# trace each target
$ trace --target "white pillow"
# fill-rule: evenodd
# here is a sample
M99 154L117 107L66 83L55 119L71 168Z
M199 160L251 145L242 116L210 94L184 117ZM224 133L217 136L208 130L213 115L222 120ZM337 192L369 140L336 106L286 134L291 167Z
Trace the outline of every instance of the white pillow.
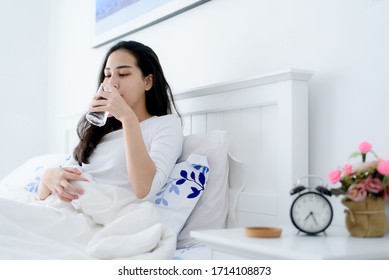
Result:
M26 190L30 193L37 193L38 189L38 186L44 171L48 168L60 167L66 164L72 157L68 154L43 154L45 155L36 156L28 160L14 170L0 181L0 196L7 197L11 199L20 200L25 199L24 194L28 195L27 194Z
M216 130L203 134L197 134L189 135L184 137L183 150L182 154L178 161L185 161L192 152L206 156L209 164L210 171L207 187L189 217L185 225L177 238L177 249L193 246L200 243L189 235L191 230L210 229L225 228L229 205L229 196L228 173L229 168L228 159L228 152L229 142L226 131Z
M162 222L170 226L173 231L178 234L184 225L188 217L206 188L209 171L210 171L206 157L198 154L191 154L186 161L175 164L166 184L162 186L160 191L155 194L151 199L157 207L161 217Z

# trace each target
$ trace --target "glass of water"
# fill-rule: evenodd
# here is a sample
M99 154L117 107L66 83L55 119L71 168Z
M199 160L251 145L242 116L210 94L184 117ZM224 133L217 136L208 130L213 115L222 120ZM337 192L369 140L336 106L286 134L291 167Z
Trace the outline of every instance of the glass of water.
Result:
M92 124L100 127L105 125L109 112L91 112L89 111L86 115L86 119ZM109 93L110 91L108 87L102 84L101 84L98 90L98 93L103 92L107 92ZM100 99L104 99L103 97L99 97L98 100Z

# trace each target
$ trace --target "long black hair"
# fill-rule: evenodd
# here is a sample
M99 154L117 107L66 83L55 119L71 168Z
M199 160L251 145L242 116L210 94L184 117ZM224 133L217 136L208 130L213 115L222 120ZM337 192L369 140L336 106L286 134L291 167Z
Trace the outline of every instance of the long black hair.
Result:
M146 93L146 109L149 114L155 116L161 116L173 113L172 108L179 115L175 105L171 89L165 77L158 58L154 51L149 47L138 42L132 41L121 41L112 46L107 53L103 61L99 74L97 86L99 87L106 77L104 72L108 58L114 52L118 50L126 50L135 57L137 65L140 69L144 77L151 74L153 78L153 83L152 88ZM84 115L80 120L77 127L77 133L80 140L73 152L73 157L77 160L79 164L89 162L89 158L104 135L108 133L122 128L121 122L113 117L108 118L106 123L103 127L94 126L87 121Z

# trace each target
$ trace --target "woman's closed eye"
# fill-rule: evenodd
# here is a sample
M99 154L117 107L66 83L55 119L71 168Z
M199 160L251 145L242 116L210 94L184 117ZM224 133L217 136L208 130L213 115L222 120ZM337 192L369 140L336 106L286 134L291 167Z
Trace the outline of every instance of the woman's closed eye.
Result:
M117 74L121 77L127 76L131 74L131 73L130 69L125 68L123 69L119 69L119 71L117 71Z
M120 77L125 77L131 74L132 73L118 73L117 75ZM105 74L105 78L111 78L112 76L112 74Z

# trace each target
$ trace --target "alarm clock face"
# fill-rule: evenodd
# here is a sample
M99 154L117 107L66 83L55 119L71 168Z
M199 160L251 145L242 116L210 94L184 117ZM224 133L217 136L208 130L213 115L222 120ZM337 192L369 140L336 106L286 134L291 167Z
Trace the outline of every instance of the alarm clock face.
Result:
M330 224L332 220L333 216L333 210L331 205L329 201L322 195L318 193L314 192L308 192L300 195L295 199L291 207L290 215L293 223L296 228L305 233L310 234L316 234L321 232L325 230Z

